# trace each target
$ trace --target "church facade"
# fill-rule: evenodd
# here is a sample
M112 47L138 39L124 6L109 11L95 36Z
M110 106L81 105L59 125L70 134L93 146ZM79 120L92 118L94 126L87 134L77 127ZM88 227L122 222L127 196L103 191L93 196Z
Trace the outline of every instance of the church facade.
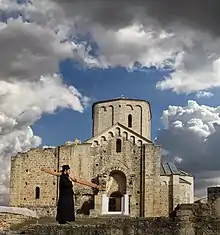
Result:
M194 203L194 181L193 176L179 169L171 162L165 162L161 160L161 147L154 144L151 140L151 121L152 117L150 103L144 100L119 98L94 103L92 109L93 126L92 137L83 143L78 141L72 142L68 142L64 145L53 148L41 148L33 149L25 153L20 153L16 156L12 157L11 166L10 199L10 206L18 206L36 209L40 214L44 215L51 212L51 207L55 210L58 197L58 178L54 176L45 174L40 171L42 167L56 170L60 170L62 165L69 164L71 168L71 174L75 176L89 181L98 176L101 183L105 185L105 190L94 194L94 190L75 184L75 198L77 214L96 215L109 215L113 214L146 217L151 217L168 216L178 204Z

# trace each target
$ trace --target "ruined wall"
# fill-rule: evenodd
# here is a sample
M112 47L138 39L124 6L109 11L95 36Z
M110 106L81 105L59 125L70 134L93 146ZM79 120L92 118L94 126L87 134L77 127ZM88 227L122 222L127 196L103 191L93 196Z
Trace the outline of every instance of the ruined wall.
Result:
M203 203L196 203L192 204L186 204L180 205L176 208L174 218L179 228L180 234L195 235L216 235L220 234L220 217L215 215L212 210L212 206L211 204Z
M78 218L76 222L69 225L60 225L50 222L48 223L46 218L40 221L36 224L37 221L32 221L32 225L25 227L19 226L20 230L13 234L21 234L37 235L55 234L63 235L65 234L84 235L146 235L150 234L167 235L216 235L220 234L220 219L212 214L212 207L208 204L197 203L193 204L179 205L172 218L136 218L120 216L108 217L86 218ZM17 223L13 218L18 217L14 215L10 217L10 221ZM0 219L4 219L7 218L0 215ZM4 234L10 234L9 231Z
M104 102L96 103L93 109L93 136L97 135L106 129L112 126L118 122L129 128L137 133L150 140L151 139L150 118L151 120L150 106L148 102L144 101L124 99L117 99L113 100ZM132 121L132 125L133 126L129 127L128 122L128 116L130 113Z
M90 155L91 144L72 144L70 145L64 145L60 147L59 162L59 169L60 167L60 170L62 165L66 164L70 165L71 171L71 175L72 175L78 178L84 179L90 181L91 179L91 153ZM81 188L85 186L80 186L79 184L75 184L75 189Z
M170 213L175 209L177 205L182 204L186 204L193 203L194 201L194 186L193 181L194 181L193 177L176 175L170 175L168 176L160 176L160 192L161 216L169 216Z
M90 154L91 148L91 144L70 144L72 145L68 145L62 146L60 148L60 167L65 164L69 164L71 169L71 175L76 177L77 178L83 179L91 182L93 176L92 171L91 152ZM83 213L88 214L90 208L93 208L93 192L91 188L75 183L74 184L74 191L75 205L76 213Z
M170 178L170 185L169 183L170 189L170 196L172 205L171 206L172 210L174 210L178 204L186 204L193 203L194 201L194 185L193 181L194 181L193 177L190 177L178 175L172 175Z
M178 195L179 193L179 204L186 204L193 203L194 201L194 179L193 177L185 176L179 176L179 180L180 188Z
M13 158L11 166L10 191L10 206L19 206L23 207L34 206L52 206L56 205L57 195L57 184L58 182L56 177L42 173L41 168L43 167L57 170L58 160L56 152L56 149L32 149L26 153L20 154Z
M11 163L10 180L10 198L9 202L11 206L16 206L20 204L20 184L21 166L22 168L21 162L22 164L21 159L22 158L21 154L19 154L15 157L11 157Z
M168 176L160 176L160 212L161 216L169 216L169 214L172 209L172 204L170 196L170 177Z
M48 224L42 225L40 224L31 226L25 230L25 234L33 235L32 234L38 235L55 234L63 235L65 234L84 235L148 235L152 234L163 235L216 235L220 234L220 221L218 218L214 218L207 215L205 216L196 216L194 213L193 215L191 210L183 209L179 215L173 220L169 218L139 218L119 217L90 219L79 221L76 223L69 225L60 226L55 224Z
M22 215L5 213L0 213L0 221L2 221L6 222L9 226L13 224L14 226L14 224L18 224L28 220L33 220L31 219L33 218Z
M58 190L59 178L45 173L41 171L42 167L56 170L60 170L62 165L69 164L71 168L71 175L90 181L91 180L90 159L90 144L84 144L78 145L73 144L69 145L65 145L52 149L33 149L27 152L12 158L10 185L10 206L17 206L31 208L38 211L39 216L50 215L54 215L54 209L52 213L50 209L57 205L57 202L59 194ZM87 189L85 193L84 187L76 183L75 186L76 208L80 208L84 202L80 199L84 194L93 193Z
M42 234L40 235L54 234L58 234L62 235L66 234L83 235L145 235L149 234L172 235L176 235L178 230L177 226L172 220L168 219L161 218L155 219L148 219L116 217L114 218L109 218L101 219L103 218L91 219L87 219L86 222L80 221L77 223L66 226L61 226L53 224L54 225L35 225L31 226L27 229L26 229L25 233L30 235L35 234L35 235Z

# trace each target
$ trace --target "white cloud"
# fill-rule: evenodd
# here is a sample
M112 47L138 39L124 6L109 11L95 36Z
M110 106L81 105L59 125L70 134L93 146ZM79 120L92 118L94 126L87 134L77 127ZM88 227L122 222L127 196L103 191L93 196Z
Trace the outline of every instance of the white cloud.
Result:
M79 112L83 112L85 104L89 103L89 98L84 96L74 87L65 85L59 72L59 62L64 59L69 58L77 58L81 59L77 52L79 50L81 54L86 55L85 47L69 41L62 41L64 34L57 34L54 29L38 22L24 22L22 18L12 19L12 18L0 24L0 115L0 164L1 168L0 179L1 190L0 204L4 204L8 202L9 171L10 169L10 156L11 156L38 146L41 144L41 138L34 135L31 126L45 113L53 113L59 108L69 108ZM0 1L0 9L6 11L10 16L10 12L25 10L23 6L18 5L10 1Z
M51 1L39 0L21 7L19 9L25 19L29 19L44 27L58 31L57 37L64 39L68 37L76 38L80 35L86 34L90 32L92 38L97 45L98 49L98 57L93 57L88 55L83 43L76 49L75 58L88 67L97 67L104 68L122 66L132 70L135 63L138 62L144 67L154 66L163 70L168 68L173 70L169 77L163 79L157 83L157 88L162 90L169 89L177 93L189 93L201 91L220 86L219 78L220 44L220 40L217 34L211 34L210 29L215 30L215 24L210 24L209 28L204 26L210 23L208 18L206 24L196 15L197 11L193 16L193 20L206 28L195 28L195 25L187 23L183 24L182 22L187 22L188 16L192 17L186 5L182 13L185 20L167 20L168 17L175 18L178 7L174 1L170 14L166 15L168 10L163 3L154 3L163 5L164 13L160 12L160 8L156 7L148 1L129 2L121 0L116 3L96 0L91 3L86 3L88 8L84 8L85 1ZM214 6L201 7L201 13L214 9ZM108 15L109 9L114 9L114 17ZM163 24L163 16L166 23L167 24ZM158 11L156 15L152 13Z
M147 67L154 66L158 68L165 69L169 68L172 72L169 77L163 78L157 84L157 88L163 90L169 89L177 93L194 93L216 87L220 86L219 78L220 64L220 46L219 32L216 26L218 16L216 15L214 10L216 6L212 4L205 6L200 5L201 15L195 9L193 4L188 3L181 7L181 12L178 4L174 0L169 9L161 0L154 3L151 1L125 1L121 0L116 2L102 1L96 0L90 3L86 2L87 8L84 8L85 1L80 1L68 2L57 1L56 12L59 12L60 20L64 17L69 17L69 22L75 22L71 26L72 35L85 34L89 31L98 48L98 58L91 63L90 58L88 66L92 66L104 68L120 66L126 67L130 70L137 61L143 67ZM208 11L213 11L213 22L206 16ZM109 15L109 8L115 14ZM83 55L85 59L87 61L87 56ZM176 12L180 13L179 18ZM192 8L192 12L187 11ZM188 20L192 18L192 22Z
M196 93L196 97L199 98L203 98L204 97L208 98L213 96L214 94L210 92L206 91L200 91Z
M155 66L158 68L163 68L166 60L173 58L177 49L175 44L172 48L169 41L172 40L172 34L167 34L162 30L155 29L151 28L146 28L142 25L133 24L133 25L120 29L116 31L110 29L106 30L100 27L96 27L89 29L92 33L94 40L97 44L99 48L100 54L99 58L100 64L103 68L122 66L132 70L135 62L139 62L143 66L151 67L149 66Z
M170 26L172 33L169 33L157 26L145 24L135 24L116 31L112 29L107 30L98 26L90 27L93 37L99 48L99 53L100 67L111 67L122 66L130 69L134 66L135 62L139 62L144 67L149 67L154 66L160 69L164 69L168 68L173 70L170 75L157 83L156 88L163 90L170 89L174 92L179 93L192 93L220 86L219 74L220 68L219 64L220 58L220 39L216 39L204 32L198 30L194 30L188 27L181 27L181 25Z
M199 105L196 101L189 101L187 106L183 107L179 106L170 106L163 113L162 119L165 129L158 131L158 136L156 142L160 143L167 152L165 158L176 161L179 167L193 174L196 178L196 191L197 195L201 196L205 194L205 187L217 184L220 180L219 170L220 166L219 155L220 150L218 141L220 136L220 107L211 107L203 105Z
M36 79L33 83L31 80L15 80L12 82L4 81L0 81L0 135L1 133L0 142L0 148L1 158L0 156L1 173L4 177L0 177L0 179L6 179L4 185L8 186L9 161L7 157L14 155L18 152L26 151L31 148L38 147L41 143L41 138L34 135L30 127L40 118L43 113L52 113L59 108L70 108L77 111L82 112L83 108L82 104L86 98L81 95L74 87L67 87L63 84L61 78L57 75L53 76L42 77L37 81ZM8 191L1 191L2 195L7 195ZM7 196L3 197L7 199Z

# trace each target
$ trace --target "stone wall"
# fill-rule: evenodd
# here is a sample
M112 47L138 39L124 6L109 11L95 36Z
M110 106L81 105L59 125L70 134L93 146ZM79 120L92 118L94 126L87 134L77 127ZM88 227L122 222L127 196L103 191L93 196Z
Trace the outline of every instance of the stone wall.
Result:
M23 221L32 220L32 218L30 217L26 217L28 216L14 214L6 213L0 213L0 221L4 221L5 222L9 225L19 224L25 222Z
M130 132L129 129L124 129L124 127L119 124L115 124L114 126L109 129L105 132L102 132L98 134L94 137L86 141L88 142L85 143L91 143L93 147L94 146L99 146L99 147L105 144L105 142L115 136L123 139L128 140L134 144L140 146L142 142L143 144L147 143L151 143L152 142L146 139L143 139L143 137L139 135L135 135L134 132Z
M57 192L58 178L44 173L41 170L42 167L57 170L58 160L57 149L32 149L26 153L20 154L16 157L12 158L11 172L10 185L10 206L19 206L23 207L34 206L55 206L58 197Z
M41 224L31 226L25 230L25 234L34 235L46 235L53 234L53 235L57 234L62 235L66 234L73 235L149 235L153 234L162 235L178 235L178 228L177 224L170 219L159 218L157 219L148 219L132 218L115 217L111 218L106 218L88 219L84 221L82 220L76 223L69 225L58 225L54 224L46 225L39 225Z
M190 176L179 176L179 183L178 181L179 187L179 192L178 191L179 199L179 204L186 204L193 203L194 201L194 178ZM182 193L179 193L180 191Z
M162 212L161 210L161 216L166 216L175 209L177 205L182 204L186 204L193 203L194 201L194 181L193 177L189 176L175 175L171 175L167 176L160 176L160 193L161 197L160 200ZM169 207L169 210L165 209ZM169 212L168 214L166 213Z
M80 178L91 181L90 144L82 144L78 145L72 144L70 145L64 145L56 148L42 149L39 148L30 150L26 153L18 154L18 156L12 158L10 185L10 206L32 208L44 208L42 207L52 208L56 206L59 194L58 188L59 178L42 172L40 168L47 168L56 170L60 170L63 164L69 164L71 168L71 174ZM84 203L77 199L87 194L92 194L93 191L78 184L74 185L76 196L76 207L79 207ZM46 211L50 211L50 209L46 209ZM39 213L41 215L42 209ZM38 191L38 197L37 194L37 189Z
M220 220L209 216L189 216L186 211L185 215L183 214L181 218L178 217L173 220L170 218L143 218L115 217L109 218L83 219L69 225L45 224L38 224L32 225L22 229L23 234L34 235L59 235L103 235L220 235Z
M169 215L169 213L172 209L172 206L170 205L169 188L170 188L167 182L163 181L160 184L160 212L161 216L165 217Z
M125 188L126 186L126 192L130 197L130 212L132 216L139 216L140 206L140 202L139 204L140 198L140 149L135 145L134 145L129 141L125 139L121 138L122 144L122 151L117 153L115 145L117 136L110 139L101 147L92 147L92 156L93 160L92 167L92 175L96 175L107 176L112 172L117 171L123 172L126 177ZM101 209L96 208L99 210Z
M170 218L161 217L159 218L140 218L120 216L121 217L116 216L110 217L104 216L93 218L77 218L76 222L66 225L59 225L51 221L49 222L42 220L36 225L36 221L33 223L26 223L27 226L17 226L22 234L37 235L51 234L55 235L57 234L62 235L66 234L83 235L220 235L220 217L215 214L211 204L194 203L196 204L187 204L178 206ZM22 216L8 215L4 217L1 214L0 219L3 220L9 220L15 223L20 220L24 222L24 218ZM18 230L16 234L20 234Z
M58 196L58 178L42 172L40 169L44 167L56 170L60 169L62 164L69 164L71 168L71 174L89 181L97 175L101 176L108 175L113 171L117 170L123 172L126 177L126 192L129 197L130 216L140 216L140 208L144 208L143 211L145 217L149 217L168 216L178 203L184 203L184 190L178 187L179 183L179 176L175 176L178 182L175 188L169 185L161 185L160 170L160 147L153 144L144 144L144 150L137 145L122 137L116 136L111 138L100 146L95 147L91 147L91 144L69 144L52 149L34 149L20 155L12 160L11 183L10 193L11 197L10 206L17 206L30 208L55 207L57 203ZM76 208L77 213L89 215L89 209L94 209L94 192L90 189L75 183L74 185ZM122 142L122 152L116 152L116 138L120 138ZM39 198L36 198L36 190L38 186L40 193ZM145 164L141 166L141 158L144 158ZM141 189L141 171L142 173L142 183L143 187ZM145 201L140 201L143 196ZM170 201L175 199L175 204ZM46 208L43 214L48 211ZM99 212L101 208L96 208ZM41 210L39 215L42 216ZM181 195L181 200L178 199ZM107 179L100 179L105 181Z
M144 215L147 217L153 217L160 216L161 207L160 202L160 152L161 148L152 144L150 144L145 146L144 151L144 155L145 161L144 159L145 164L144 168L145 174L145 186L144 190L145 196L145 205L144 211L145 211Z

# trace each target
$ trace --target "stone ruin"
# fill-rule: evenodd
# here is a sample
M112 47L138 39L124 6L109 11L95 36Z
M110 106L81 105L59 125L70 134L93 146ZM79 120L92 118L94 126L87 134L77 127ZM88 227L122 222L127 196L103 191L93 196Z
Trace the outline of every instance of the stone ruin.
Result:
M6 212L0 212L0 221L5 216L4 218L9 220L2 223L9 223L11 226L11 231L7 226L6 233L1 234L16 234L45 235L49 234L90 235L220 235L220 187L211 187L207 189L207 203L203 203L199 201L192 204L186 204L178 205L169 218L164 217L154 218L147 218L123 216L106 216L79 218L78 217L76 222L68 225L59 225L55 223L54 219L48 220L46 222L46 218L39 218L34 220L32 215L32 221L28 224L27 216L29 216L29 221L31 220L30 215L20 215ZM18 225L16 231L13 227L12 221Z

